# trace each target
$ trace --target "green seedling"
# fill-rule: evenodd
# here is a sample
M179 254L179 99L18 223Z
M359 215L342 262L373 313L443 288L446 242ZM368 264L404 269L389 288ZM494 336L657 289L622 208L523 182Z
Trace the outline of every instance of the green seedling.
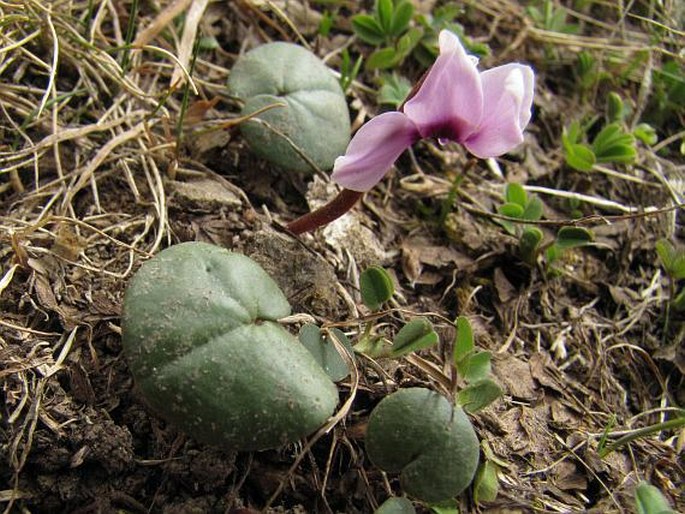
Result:
M372 358L397 358L437 344L438 338L431 323L426 318L419 318L411 321L401 328L394 338L392 345L383 337L372 333L373 325L368 323L359 341L354 348L356 352L364 354ZM385 303L391 299L394 292L394 285L390 276L386 270L379 266L371 266L362 272L360 276L360 287L362 300L366 307L373 311L378 310Z
M490 54L490 50L487 44L474 41L465 34L464 27L455 21L458 16L462 14L464 10L463 5L455 2L449 2L434 9L431 14L419 14L416 18L416 22L423 30L423 36L412 52L412 56L421 64L426 67L431 66L438 54L438 35L443 30L448 30L458 35L468 52L477 56L486 56Z
M550 246L547 247L545 254L548 268L563 255L564 252L570 249L588 246L593 243L594 237L591 231L582 227L568 226L560 227L555 239Z
M653 144L656 133L648 124L642 124L632 132L628 131L625 127L626 118L629 114L629 110L618 93L612 92L607 96L606 123L589 144L587 132L595 124L596 118L584 126L576 121L565 128L562 134L562 143L565 153L566 164L579 171L591 171L595 164L632 164L637 157L636 136L647 144Z
M381 47L370 55L366 61L366 68L370 70L375 69L388 69L400 64L411 52L422 36L422 30L409 27L414 11L413 4L407 0L400 0L396 2L392 0L376 0L372 14L360 14L352 17L352 27L357 36L368 44Z
M646 121L652 124L663 132L672 127L682 127L683 106L685 105L685 68L681 62L676 60L666 60L661 66L652 72L652 93L645 114Z
M605 163L628 164L634 162L637 156L637 150L635 144L635 136L623 129L620 123L616 122L610 123L602 128L590 145L584 142L585 129L578 123L574 122L562 133L562 141L565 152L566 163L571 167L580 171L591 171L594 165L598 163Z
M499 491L498 473L499 469L497 464L490 460L486 460L479 465L474 481L473 495L475 503L487 502L491 502L495 500Z
M582 51L578 53L575 68L576 82L581 92L581 97L585 98L586 94L600 83L600 81L612 78L610 73L600 71L597 60L589 51Z
M404 325L396 335L391 344L382 336L371 334L372 325L368 324L364 333L360 338L359 342L354 346L354 350L371 358L398 358L420 350L430 348L438 343L439 338L432 325L426 318L417 318Z
M357 58L353 63L347 48L345 48L341 54L340 77L339 82L343 92L347 92L352 83L357 77L361 68L363 59L361 55L357 57Z
M547 31L568 34L576 34L579 30L579 25L574 23L567 23L568 13L566 9L562 6L557 4L552 0L537 0L530 3L526 8L526 12L537 26Z
M542 201L535 195L528 195L523 186L517 183L508 183L505 187L505 202L498 207L498 213L507 217L520 219L522 221L537 221L542 217L543 209ZM520 236L522 232L522 224L515 224L507 220L500 220L499 222L509 234Z
M461 378L467 385L456 394L457 403L469 413L474 413L486 407L502 395L502 389L490 378L491 372L491 353L486 351L476 351L471 324L466 317L460 315L455 322L456 332L453 348L453 364L457 374L452 379L456 386L456 377Z
M360 277L360 287L362 299L365 306L371 310L376 310L380 308L382 304L390 300L394 292L394 285L390 276L386 270L379 266L371 266L363 271Z
M672 509L668 501L658 488L646 482L642 482L636 487L635 494L635 501L638 514L676 514L676 511Z
M639 140L646 145L649 146L655 145L659 141L658 135L654 127L647 123L639 123L633 130L633 135Z
M535 195L529 196L523 187L517 183L508 183L505 188L505 202L497 208L499 214L524 221L537 221L542 217L543 207L542 201ZM519 252L523 260L531 265L535 262L543 236L542 232L537 228L514 223L507 220L500 220L499 222L509 234L517 236L519 240Z
M487 441L483 440L481 444L483 459L480 464L474 479L473 488L473 495L474 501L478 504L482 502L490 502L495 501L499 491L499 469L509 467L510 464L496 456Z
M318 33L320 36L325 38L329 36L330 32L334 25L336 16L335 13L325 10L322 14L319 24L318 29Z
M667 239L660 239L656 244L656 251L660 261L669 278L669 300L666 305L664 336L668 335L671 316L671 308L679 312L685 311L685 287L679 286L679 281L685 280L685 250L677 248Z
M352 27L357 36L365 42L379 48L368 56L365 67L369 70L394 68L399 65L411 54L424 67L430 66L434 61L438 53L438 34L444 29L450 30L458 35L469 52L478 55L486 55L490 52L487 45L475 42L464 35L463 27L453 20L463 11L462 7L455 3L449 3L435 8L431 14L420 14L415 17L416 26L411 26L414 10L413 4L406 0L376 0L372 14L362 14L352 17Z
M388 357L397 358L419 350L429 348L437 344L439 339L431 323L426 318L418 318L411 321L401 328L393 340L393 344L388 353Z
M375 0L374 9L371 14L361 14L355 15L352 19L352 27L356 35L365 42L374 46L391 43L397 38L406 32L409 26L414 10L412 3L407 0L400 0L396 2L392 0Z
M662 239L656 242L656 250L660 261L670 279L669 285L670 293L670 300L669 305L679 311L685 310L685 288L678 288L678 280L685 279L685 250L681 249L677 249L667 239Z
M124 299L122 321L122 337L123 349L138 387L149 406L161 416L199 441L235 450L259 450L278 447L297 440L315 431L331 416L338 402L338 389L307 349L276 321L290 314L290 305L274 281L258 264L247 257L206 243L190 242L176 245L164 250L141 267L130 282Z
M558 231L554 240L545 244L543 232L537 227L525 226L524 223L537 221L542 217L543 209L542 201L536 196L529 196L523 187L516 183L508 183L505 189L505 203L498 207L498 214L521 220L518 224L508 220L499 220L499 222L510 234L518 236L519 240L518 249L522 260L530 265L534 265L537 261L538 257L545 248L546 264L548 268L563 255L566 250L591 244L593 240L593 235L589 230L579 227L563 227Z
M671 242L666 239L660 239L656 244L656 251L662 265L669 276L674 280L678 280L685 279L685 250L676 248Z
M378 95L378 102L381 104L391 105L396 109L402 105L409 94L412 87L411 83L404 77L394 73L381 75L381 86Z

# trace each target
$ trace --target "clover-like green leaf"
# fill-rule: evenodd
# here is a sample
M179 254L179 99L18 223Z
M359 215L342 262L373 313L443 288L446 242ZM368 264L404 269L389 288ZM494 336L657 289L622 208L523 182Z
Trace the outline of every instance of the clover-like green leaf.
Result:
M437 503L459 495L472 481L478 464L479 456L479 446L477 437L469 420L461 408L455 407L443 396L424 388L409 388L400 390L384 398L374 409L369 420L365 443L368 456L373 463L388 473L399 473L401 486L406 493L425 502Z
M535 221L539 220L542 216L543 210L543 204L539 197L533 194L528 200L521 218L531 221Z
M457 369L460 376L467 382L475 382L487 378L491 371L491 353L484 351L474 352L470 354L457 365Z
M391 26L389 31L391 36L398 36L407 30L413 14L414 10L413 4L409 1L405 0L399 2L396 6L393 13Z
M323 170L330 170L336 157L343 154L349 141L350 133L349 113L343 92L337 80L321 60L309 51L297 45L281 42L276 42L257 47L244 55L236 62L229 77L228 86L230 93L245 102L241 114L250 115L271 106L275 106L240 124L242 135L256 154L286 170L311 173L317 170L311 164Z
M543 234L541 230L536 227L529 227L524 229L519 239L519 249L522 259L529 264L534 264L543 238Z
M364 270L360 276L360 288L363 303L371 310L377 310L382 304L390 299L394 292L394 285L390 276L386 270L379 266L374 265Z
M660 260L667 273L673 278L678 280L685 278L685 251L679 250L667 239L660 239L656 244L656 250Z
M629 163L633 162L637 156L637 152L635 146L635 139L633 135L624 131L621 127L619 123L610 123L603 128L594 140L592 146L592 150L595 155L598 162L606 162Z
M418 318L411 321L401 328L395 337L389 356L395 358L412 352L431 347L438 343L439 338L432 325L426 318Z
M555 243L558 247L561 250L588 245L593 242L593 233L583 227L566 226L561 228L560 228L557 234Z
M474 500L477 504L485 501L490 502L494 501L496 498L499 490L498 475L498 465L488 459L479 466L479 467L474 480Z
M524 207L516 203L508 202L503 204L498 207L498 211L501 215L506 216L513 218L522 218L524 211Z
M351 22L354 32L365 42L372 45L380 45L385 41L386 36L378 21L373 16L366 14L358 14L353 17Z
M454 364L458 366L462 362L473 352L475 347L473 333L471 325L468 319L464 316L459 316L455 322L456 330L453 353Z
M394 47L384 47L373 52L366 61L365 66L367 70L385 69L392 68L401 61L402 57Z
M338 401L338 390L307 350L276 321L290 313L290 306L277 285L258 264L247 257L206 243L190 242L168 248L143 265L130 282L124 300L122 322L123 349L136 382L148 404L159 414L199 441L239 450L253 450L277 447L305 436L320 427L332 413Z
M649 124L645 123L640 123L634 128L633 133L634 136L641 141L646 145L651 146L657 143L658 139L658 135L655 128Z
M375 10L378 22L380 26L385 34L389 34L391 28L392 22L393 13L394 9L393 0L376 0L375 5Z
M378 94L378 102L382 104L389 104L397 109L405 100L412 89L412 84L404 77L394 73L384 75L381 79L383 82Z
M328 375L335 382L341 381L349 375L350 371L346 361L343 359L332 340L330 335L324 335L318 326L311 324L306 324L301 329L299 335L300 342L305 346ZM337 329L331 329L338 341L348 348L350 355L353 355L354 351L348 339L343 332Z
M573 168L580 171L591 171L597 159L594 153L590 147L584 144L572 144L565 147L566 152L565 157L566 163Z
M474 413L486 407L502 395L502 389L493 380L486 378L471 384L458 392L458 404L464 408L464 410L470 413Z
M505 190L505 197L507 202L516 204L523 208L525 208L528 202L528 198L527 193L521 184L515 182L511 182L506 185Z

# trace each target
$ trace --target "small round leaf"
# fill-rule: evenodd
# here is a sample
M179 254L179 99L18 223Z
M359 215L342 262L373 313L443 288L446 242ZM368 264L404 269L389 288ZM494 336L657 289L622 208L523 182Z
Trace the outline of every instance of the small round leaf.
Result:
M242 135L256 154L286 170L310 173L316 171L308 160L322 170L331 169L335 158L343 154L350 139L350 120L346 101L338 81L320 59L304 48L290 43L276 42L257 47L244 55L235 64L229 77L228 86L230 93L245 101L241 114L248 115L266 107L282 104L258 114L255 119L240 124Z
M418 318L411 321L401 328L393 340L393 344L389 356L393 358L399 357L406 354L430 347L438 343L439 338L432 325L426 318Z
M416 514L416 511L411 501L403 497L391 497L382 504L373 514Z
M311 324L306 324L301 329L299 335L299 340L309 351L315 359L333 381L337 382L342 380L348 376L350 372L348 365L338 351L334 343L331 339L331 336L336 337L348 350L350 355L354 355L354 350L349 340L341 330L337 329L331 329L332 335L324 335L318 326Z
M360 279L360 285L362 300L367 307L372 310L377 310L382 304L390 299L394 292L394 285L390 276L386 270L379 266L371 266L362 272Z
M479 443L473 427L462 409L454 406L445 398L439 394L424 388L409 388L400 390L384 398L376 407L370 416L366 438L366 450L371 461L380 468L389 473L400 473L400 480L403 490L408 494L426 502L435 503L457 496L471 483L477 468L479 457Z

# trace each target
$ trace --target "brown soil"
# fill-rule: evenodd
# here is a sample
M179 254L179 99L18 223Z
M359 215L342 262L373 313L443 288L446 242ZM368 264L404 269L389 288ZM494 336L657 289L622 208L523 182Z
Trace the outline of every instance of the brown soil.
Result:
M610 200L620 206L664 209L644 216L586 201L581 207L597 244L566 253L552 276L541 263L531 267L517 258L517 240L507 235L494 217L504 182L483 162L469 168L463 148L424 141L340 224L295 240L281 226L332 194L326 178L291 177L254 158L234 129L198 136L211 119L232 117L238 110L224 92L225 77L239 50L270 40L298 40L280 16L255 2L215 2L208 9L200 29L215 36L221 47L201 54L194 72L203 99L221 98L217 105L195 104L197 119L186 120L183 142L176 146L182 91L167 96L171 63L153 51L133 53L128 82L114 72L110 55L128 22L129 2L68 4L55 2L53 16L38 1L27 1L25 8L0 5L15 42L37 29L39 36L7 52L16 59L0 68L0 170L0 299L0 475L0 501L8 513L190 513L309 512L370 513L390 495L402 493L396 476L385 476L364 456L364 427L372 408L391 389L416 385L440 388L422 367L403 359L376 363L358 358L360 381L353 406L343 421L309 448L304 442L268 452L236 453L199 444L149 412L136 389L121 350L120 309L126 285L141 263L164 247L183 241L206 241L252 256L276 279L297 311L357 336L365 310L358 295L358 272L372 263L386 266L396 278L397 294L376 329L390 338L412 316L428 314L441 337L440 345L419 355L444 370L455 332L450 321L463 314L473 323L477 345L493 353L493 374L505 396L472 418L480 439L501 464L498 500L476 507L469 492L460 499L461 512L633 512L635 484L644 479L659 487L679 511L685 511L681 429L639 437L601 459L596 452L607 428L612 442L626 432L661 422L684 402L684 319L675 313L665 325L669 283L653 249L658 238L680 236L681 212L671 210L673 188L682 175L682 162L641 148L640 166L620 171L631 178L576 172L564 165L557 141L569 114L593 107L569 92L567 61L574 47L559 42L558 61L546 61L539 32L524 33L522 7L514 2L486 2L461 21L496 50L487 67L512 59L532 62L540 69L536 114L522 149L500 161L507 180ZM96 50L69 33L70 24L87 17L88 4L103 12L92 20ZM443 227L435 221L456 174L466 168L457 199ZM568 201L542 192L546 220L568 220ZM344 26L334 38L305 35L321 56L350 37ZM375 110L373 98L360 88L349 96L356 114ZM175 54L179 27L173 23L153 43ZM150 25L157 12L143 1L138 31ZM56 34L61 65L51 76L38 62L51 64ZM342 403L353 389L348 379L339 384ZM630 83L624 92L639 102L639 84ZM407 62L405 73L415 78L421 72L416 62ZM558 225L540 225L549 240ZM487 36L495 17L502 30Z

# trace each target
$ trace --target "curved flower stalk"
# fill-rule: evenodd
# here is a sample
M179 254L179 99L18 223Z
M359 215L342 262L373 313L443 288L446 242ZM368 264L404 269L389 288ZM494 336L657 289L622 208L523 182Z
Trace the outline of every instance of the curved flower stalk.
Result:
M330 203L322 208L324 216L319 215L319 209L291 223L288 228L297 234L312 230L335 219L351 208L359 197L378 183L392 166L401 153L420 139L434 137L441 142L454 141L464 145L467 150L479 158L495 157L510 151L523 141L523 131L530 120L534 88L534 72L529 66L511 63L480 72L477 68L477 59L467 54L458 37L449 31L443 30L439 37L440 54L411 98L397 111L384 113L374 118L359 129L348 146L345 155L337 158L334 164L332 179L345 189Z

